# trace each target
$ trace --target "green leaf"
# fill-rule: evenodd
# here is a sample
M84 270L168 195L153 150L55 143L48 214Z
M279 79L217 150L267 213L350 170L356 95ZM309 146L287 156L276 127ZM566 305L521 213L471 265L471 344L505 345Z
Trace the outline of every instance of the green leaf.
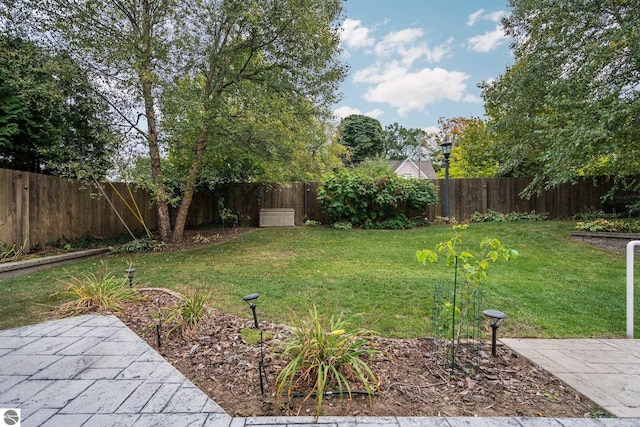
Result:
M437 253L433 251L428 249L424 249L424 250L416 252L416 256L419 263L426 264L426 262L428 262L432 263L437 262L438 257Z

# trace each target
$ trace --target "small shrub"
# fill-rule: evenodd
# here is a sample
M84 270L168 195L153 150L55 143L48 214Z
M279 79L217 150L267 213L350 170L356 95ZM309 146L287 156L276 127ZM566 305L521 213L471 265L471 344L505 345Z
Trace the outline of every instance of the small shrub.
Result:
M304 224L307 226L314 227L320 226L321 225L320 222L313 220L306 220Z
M611 214L606 214L603 210L587 209L579 214L573 216L573 219L580 219L583 221L589 221L600 218L614 218L615 215Z
M510 212L508 213L500 213L488 209L486 213L474 212L471 216L471 222L477 223L484 222L503 222L526 221L543 221L548 219L548 213L537 213L534 211L523 213Z
M4 260L10 258L13 254L14 250L14 246L8 244L2 241L0 241L0 260Z
M336 222L331 225L332 228L342 230L348 230L352 229L352 224L349 222Z
M453 303L446 302L440 307L434 307L434 321L456 317L458 323L450 325L455 329L452 338L452 360L455 361L456 356L454 343L457 339L459 345L462 335L462 331L467 331L473 328L473 322L478 318L474 314L477 307L482 283L486 279L491 264L502 260L507 262L518 257L519 254L517 250L504 247L499 239L486 237L475 247L463 247L463 236L469 225L454 225L452 229L455 235L447 241L436 243L435 250L425 249L416 252L417 261L424 265L437 262L440 254L446 257L447 266L453 268L453 280L459 285L453 294ZM443 328L437 325L435 326L442 331L447 331L448 325Z
M192 237L192 241L197 244L207 244L212 242L220 238L220 235L218 234L215 235L210 237L201 235L202 234L196 234L196 235Z
M379 382L366 361L378 352L368 346L368 341L363 337L371 335L371 331L357 330L348 332L346 323L341 317L336 320L332 317L328 322L318 314L315 304L309 311L309 317L302 319L294 314L290 316L293 336L283 342L283 350L282 357L290 360L279 373L276 379L276 398L279 399L284 395L290 398L294 390L303 391L306 395L301 406L315 394L317 402L316 416L320 415L321 407L324 393L336 387L341 394L346 393L351 400L352 381L367 392L372 405L371 397L378 391Z
M0 261L5 260L12 259L16 259L26 254L27 253L28 239L25 239L22 245L15 245L17 244L10 245L0 240Z
M170 308L166 308L162 311L162 315L165 320L170 326L169 335L178 328L184 336L190 336L194 334L200 321L207 315L209 310L207 302L209 297L208 292L198 291L188 291L183 297L182 295L176 307Z
M238 215L233 212L230 208L224 206L224 198L220 197L218 201L218 213L221 219L223 228L225 228L225 224L227 223L234 227L238 227Z
M459 221L454 217L448 217L436 216L432 223L434 225L444 225L448 224L453 225L458 225Z
M97 275L93 274L85 274L79 277L73 277L63 282L66 286L65 290L56 292L55 294L70 296L72 300L62 305L60 310L61 316L70 316L92 312L118 311L122 311L122 302L133 301L140 301L142 297L137 290L129 287L128 279L125 277L120 279L111 274L106 274L103 269L101 274Z
M599 232L608 232L631 233L640 233L640 220L614 220L602 218L598 218L591 221L577 222L575 229L582 231Z
M139 238L119 246L114 247L110 247L112 252L130 252L128 253L151 251L159 248L160 244L155 240L147 238Z

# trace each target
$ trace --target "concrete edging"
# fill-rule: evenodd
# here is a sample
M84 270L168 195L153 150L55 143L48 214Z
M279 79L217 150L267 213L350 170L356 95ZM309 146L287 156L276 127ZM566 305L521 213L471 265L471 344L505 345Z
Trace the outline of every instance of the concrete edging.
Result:
M573 231L569 234L574 237L602 238L603 239L618 239L633 240L640 239L640 233L627 233L605 232L597 232L577 231Z
M47 256L20 261L0 263L0 279L12 278L65 264L81 259L99 255L108 252L109 248L101 248L97 249L92 249L68 253L59 255Z

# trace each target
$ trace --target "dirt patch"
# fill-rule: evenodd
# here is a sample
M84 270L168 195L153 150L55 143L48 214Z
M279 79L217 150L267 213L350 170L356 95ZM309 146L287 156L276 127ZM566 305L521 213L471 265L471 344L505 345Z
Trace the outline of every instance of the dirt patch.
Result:
M356 395L351 402L333 395L325 397L322 409L322 415L348 416L488 416L581 417L606 415L602 409L556 378L504 346L499 346L497 357L491 357L490 343L485 343L480 351L468 355L470 359L462 359L462 367L478 366L474 369L450 371L445 346L434 345L435 341L427 338L409 339L394 339L376 338L371 341L374 348L381 351L371 365L381 381L380 394L370 406L367 396ZM266 378L264 386L265 394L261 395L258 368L261 346L245 343L241 336L241 329L253 327L253 320L214 310L200 324L195 334L187 337L176 331L169 336L164 326L159 343L156 331L157 321L151 316L161 307L169 307L177 303L176 295L158 290L145 290L146 302L126 304L124 312L117 314L120 319L229 413L234 416L273 416L314 414L314 402L309 402L300 409L302 398L276 400L273 392L276 375L285 363L279 356L279 344L289 332L285 326L261 322L260 327L274 338L265 342L263 349Z
M182 243L163 243L156 249L159 251L183 251L195 249L225 242L238 236L257 229L254 227L235 227L230 228L216 228L192 230L185 230Z

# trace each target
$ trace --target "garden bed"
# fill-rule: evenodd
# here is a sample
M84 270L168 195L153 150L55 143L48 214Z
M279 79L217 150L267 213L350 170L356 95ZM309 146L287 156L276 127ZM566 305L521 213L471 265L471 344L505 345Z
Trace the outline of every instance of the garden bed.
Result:
M380 380L380 397L373 397L373 407L366 396L358 395L350 402L335 396L325 396L321 415L350 416L500 416L578 417L606 415L601 408L547 372L503 346L499 346L497 357L491 357L490 343L485 339L480 352L470 352L467 359L460 359L460 365L465 368L450 373L446 345L436 345L434 340L427 338L403 339L374 338L371 345L381 352L371 364ZM253 320L214 310L199 325L195 334L184 336L177 330L168 336L166 325L162 331L160 343L156 334L157 321L152 316L161 307L169 307L178 302L174 294L158 290L145 290L146 302L126 303L123 312L116 315L232 416L258 416L309 415L315 413L314 399L301 407L303 398L277 400L273 392L275 376L285 363L278 355L279 343L289 332L284 326L262 322L260 327L273 338L263 343L266 375L265 394L261 395L258 368L260 346L246 343L240 333L242 329L252 327Z
M620 252L626 252L627 244L631 241L640 240L640 233L627 233L605 232L571 231L571 236L586 243L603 248L608 250ZM640 248L636 248L636 255L640 255Z

